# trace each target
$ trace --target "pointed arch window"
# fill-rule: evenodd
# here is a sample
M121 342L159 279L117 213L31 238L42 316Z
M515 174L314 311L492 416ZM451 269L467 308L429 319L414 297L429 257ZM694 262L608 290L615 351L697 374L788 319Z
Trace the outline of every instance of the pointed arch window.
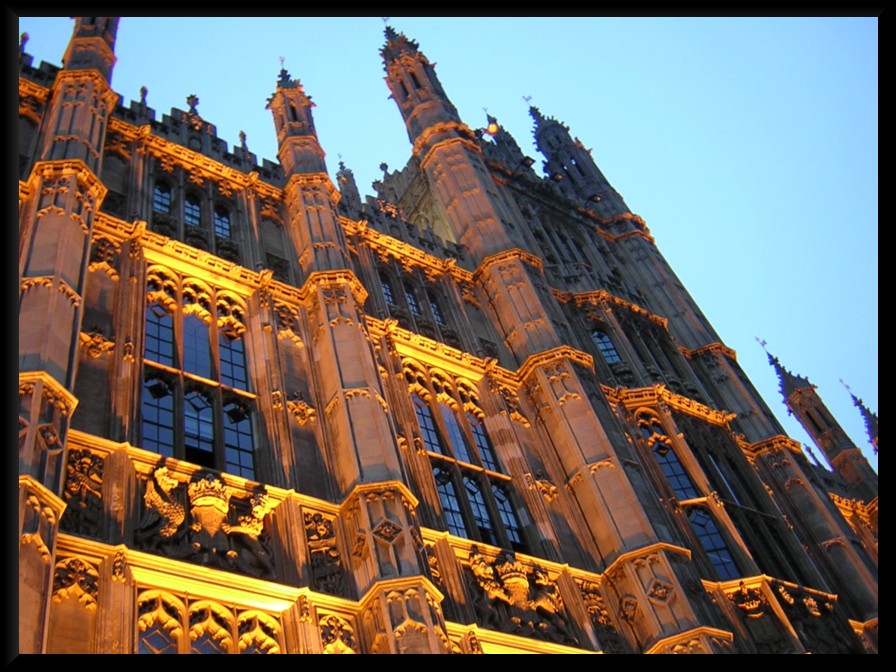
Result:
M276 654L281 652L282 627L275 616L255 609L222 604L206 599L192 599L187 595L176 595L156 589L147 589L138 592L136 600L137 608L137 625L136 654Z
M234 298L200 286L196 281L182 282L172 274L155 269L150 271L146 313L143 366L144 372L139 443L144 449L213 469L227 471L250 479L255 477L253 413L255 398L250 389L243 333L242 308Z

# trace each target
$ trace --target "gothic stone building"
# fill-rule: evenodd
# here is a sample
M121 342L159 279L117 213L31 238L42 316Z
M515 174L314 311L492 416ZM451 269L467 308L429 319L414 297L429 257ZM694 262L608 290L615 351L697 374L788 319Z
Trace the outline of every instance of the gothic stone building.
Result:
M644 220L632 213L567 126L531 108L546 176L493 118L486 133L465 126L417 42L387 27L381 54L392 94L413 146L407 165L376 184L377 196L363 199L345 166L329 179L304 87L283 70L268 103L278 141L278 162L259 161L243 146L229 149L193 105L160 117L142 101L125 105L110 86L118 18L78 17L60 68L19 56L19 652L154 653L815 653L877 651L877 475L833 419L811 385L775 361L787 402L816 439L832 469L813 464L780 426L658 250Z

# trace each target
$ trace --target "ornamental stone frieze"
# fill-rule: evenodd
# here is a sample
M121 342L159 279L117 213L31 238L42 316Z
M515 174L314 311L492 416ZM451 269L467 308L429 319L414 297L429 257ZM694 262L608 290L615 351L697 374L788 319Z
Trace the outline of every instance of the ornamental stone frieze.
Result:
M100 536L100 524L102 513L102 486L105 461L103 457L83 449L69 448L63 492L63 499L66 503L66 509L60 521L60 529L66 532L95 537Z

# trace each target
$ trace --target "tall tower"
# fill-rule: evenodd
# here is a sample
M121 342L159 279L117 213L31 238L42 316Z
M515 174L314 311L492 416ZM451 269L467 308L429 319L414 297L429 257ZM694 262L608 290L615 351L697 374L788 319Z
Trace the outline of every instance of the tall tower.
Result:
M283 193L289 228L305 280L300 290L314 348L313 367L318 407L324 409L326 460L336 484L335 498L346 511L347 534L356 541L356 557L361 558L353 575L357 592L368 611L375 615L366 624L366 635L381 653L436 653L445 650L444 618L437 604L437 590L424 576L414 498L405 485L393 415L386 398L363 308L368 293L349 266L343 228L337 209L340 196L327 173L311 114L313 104L300 83L282 69L276 91L269 102L277 132L280 161L287 179ZM411 626L402 619L383 619L381 615L397 610L417 616Z
M84 303L86 269L96 211L107 192L99 178L107 122L118 98L110 86L118 19L113 17L79 17L48 99L39 142L39 160L34 163L20 196L19 279L19 534L21 541L19 557L19 618L20 652L34 653L61 650L47 639L48 604L55 565L55 541L63 508L61 490L67 462L66 435L77 401L73 393Z

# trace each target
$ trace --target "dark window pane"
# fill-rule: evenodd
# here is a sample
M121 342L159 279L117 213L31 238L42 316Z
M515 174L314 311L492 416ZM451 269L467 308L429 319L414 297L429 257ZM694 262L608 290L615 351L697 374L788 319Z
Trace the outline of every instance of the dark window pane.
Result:
M213 410L210 400L203 394L195 390L186 394L184 398L184 437L185 459L196 464L214 468L214 427Z
M447 433L449 442L453 455L456 459L464 462L471 463L471 461L459 422L453 410L446 403L440 403L439 405Z
M138 648L138 654L177 654L177 641L157 623L154 623L139 635Z
M207 378L211 378L211 358L209 338L209 325L196 315L187 315L183 321L183 342L184 371Z
M479 534L482 541L494 545L498 545L498 541L483 495L479 482L474 478L466 475L463 480L468 499Z
M440 326L445 326L446 324L444 317L439 304L433 295L429 292L428 297L432 313L435 320Z
M664 444L658 444L654 451L658 461L666 478L678 499L683 500L691 499L699 496L696 488L673 450Z
M421 315L421 311L419 303L413 290L409 285L405 284L404 289L406 298L410 311L415 315Z
M241 338L232 339L220 334L219 339L220 371L222 383L231 387L244 390L248 390L248 382L244 344Z
M145 381L142 398L142 417L141 436L142 448L152 451L164 456L174 456L174 400L172 391L168 384L159 378L149 377Z
M189 226L201 226L201 206L198 199L193 196L188 196L184 202L184 221Z
M700 508L694 508L689 512L688 517L695 532L703 548L721 580L728 580L737 578L740 574L726 543L715 522L708 512Z
M145 346L144 355L146 359L170 366L174 366L174 342L173 317L159 303L155 302L147 306L145 328Z
M429 406L419 396L414 395L415 410L425 449L431 452L443 454L442 443L438 432Z
M525 550L520 525L518 520L509 494L503 485L493 484L492 489L499 515L506 531L509 539L515 550L521 551Z
M500 464L489 440L481 421L472 413L468 413L467 417L476 446L478 452L483 466L488 469L498 472L502 471Z
M158 184L154 186L153 197L153 211L155 212L168 214L171 210L171 188L164 184Z
M607 364L612 364L622 361L612 341L608 335L602 331L595 329L592 333L592 338L597 347Z
M385 277L381 275L380 278L381 287L384 298L387 304L395 305L394 292L390 281Z
M465 538L469 537L464 524L460 506L454 484L448 472L437 466L433 471L437 489L442 507L443 514L448 530L451 534Z
M220 208L216 208L214 212L214 231L215 235L226 238L231 238L231 227L230 216L228 212Z
M251 420L246 409L233 402L224 406L224 434L226 471L248 478L254 478L254 441Z

